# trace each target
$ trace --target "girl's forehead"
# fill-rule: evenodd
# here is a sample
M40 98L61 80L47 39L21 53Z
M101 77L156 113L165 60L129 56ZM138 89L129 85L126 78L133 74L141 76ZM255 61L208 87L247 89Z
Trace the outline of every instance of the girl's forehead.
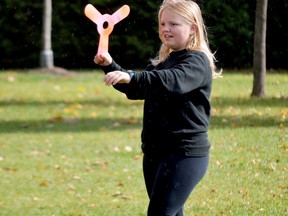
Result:
M174 11L170 9L164 9L161 14L160 17L159 21L173 21L177 20L180 21L184 21L185 23L185 19L177 13Z
M164 9L163 9L161 14L164 15L162 14L167 14L165 15L170 14L176 14L175 11L170 8L166 8Z
M182 17L180 16L176 13L170 9L164 9L161 14L160 19L167 19L171 18L170 19L176 18L180 17L178 18Z

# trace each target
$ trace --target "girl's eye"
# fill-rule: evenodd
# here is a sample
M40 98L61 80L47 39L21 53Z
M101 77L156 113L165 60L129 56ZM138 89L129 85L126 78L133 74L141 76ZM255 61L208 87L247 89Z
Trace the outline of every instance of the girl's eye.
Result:
M171 23L167 24L163 23L159 23L161 24L159 25L163 27L167 25L168 26L176 26L180 24L176 23Z

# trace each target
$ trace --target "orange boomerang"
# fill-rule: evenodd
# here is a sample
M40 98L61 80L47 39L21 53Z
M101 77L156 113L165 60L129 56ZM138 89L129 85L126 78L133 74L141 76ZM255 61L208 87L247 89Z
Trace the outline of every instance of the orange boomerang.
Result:
M130 8L128 5L124 5L114 13L111 15L107 14L103 14L103 15L92 5L91 4L87 4L84 10L85 15L92 21L97 25L97 29L99 34L100 34L100 38L98 48L97 54L102 54L100 53L108 52L109 36L113 30L115 24L116 24L128 16L130 12Z

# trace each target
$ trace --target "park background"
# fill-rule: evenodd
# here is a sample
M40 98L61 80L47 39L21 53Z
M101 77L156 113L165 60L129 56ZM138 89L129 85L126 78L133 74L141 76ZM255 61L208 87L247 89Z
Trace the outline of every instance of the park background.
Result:
M65 216L144 216L149 202L145 189L141 168L142 154L140 147L143 101L130 101L122 94L103 84L103 74L93 62L99 39L96 27L84 14L84 6L90 2L103 13L112 13L125 3L131 7L130 15L115 26L110 38L110 51L117 61L129 69L140 69L145 67L151 57L155 56L160 44L157 31L157 11L160 1L111 1L53 1L52 45L55 67L66 73L51 73L40 68L40 53L42 49L43 1L1 0L0 7L0 57L0 161L0 216L30 215ZM212 145L208 172L186 203L185 212L187 216L257 216L288 216L288 166L288 138L287 134L288 105L287 40L288 36L287 23L288 2L284 0L271 0L268 5L267 36L267 75L265 80L266 90L265 98L251 97L253 78L253 42L256 1L199 0L208 28L212 51L216 51L218 69L223 67L223 77L214 80L211 100L212 108L209 136Z
M96 52L99 39L95 24L84 15L84 6L89 3L93 4L102 14L106 13L111 14L123 5L128 4L131 8L130 15L115 26L114 30L110 36L110 51L114 58L122 65L131 69L144 68L151 58L155 57L160 45L157 29L157 11L161 1L157 0L153 1L133 0L79 1L52 1L52 47L55 65L61 67L69 69L77 69L94 68L93 57ZM208 31L211 48L216 54L219 68L243 69L253 67L253 42L256 1L236 0L231 1L207 0L197 0L201 7ZM42 48L43 8L43 1L2 0L0 10L1 15L0 20L1 29L0 34L0 69L19 68L35 68L39 67L40 52ZM288 10L288 2L284 0L274 0L268 2L267 29L267 69L288 69L287 57L288 49L288 43L286 43L288 36L287 26Z

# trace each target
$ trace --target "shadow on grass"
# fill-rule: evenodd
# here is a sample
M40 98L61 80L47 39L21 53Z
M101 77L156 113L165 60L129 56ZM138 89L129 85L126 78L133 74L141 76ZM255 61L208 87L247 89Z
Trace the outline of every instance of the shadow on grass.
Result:
M102 118L98 118L88 119L68 119L40 120L22 121L18 120L8 121L0 121L0 133L19 133L17 132L24 133L22 132L29 133L43 133L47 132L48 133L76 132L100 132L112 130L138 129L142 127L142 119L127 118L129 119L121 118Z
M0 121L0 133L10 133L25 132L29 133L42 132L60 132L96 132L108 130L142 129L142 118L134 119L97 117L97 118L66 119L42 120L20 121L22 120ZM265 108L272 107L287 108L287 97L281 97L278 98L274 97L264 99L250 98L229 98L217 97L212 99L212 107L220 110L226 107L239 107L242 109L250 109L254 108L260 110L259 114L241 115L237 116L229 113L223 113L219 112L211 117L211 129L224 128L228 127L232 128L249 127L277 127L281 124L288 124L280 120L280 117L263 114L260 114ZM49 101L45 102L35 101L15 101L0 101L0 105L8 109L9 109L9 106L54 106L63 104L67 105L74 104L76 102L60 100L62 101ZM96 105L103 106L112 105L116 107L129 107L130 103L119 101L113 101L113 103L105 98L104 99L88 100L82 100L78 102L83 105ZM133 105L139 106L139 109L142 109L142 103L133 103Z
M126 118L103 118L85 119L81 119L74 119L48 120L22 121L18 120L8 121L0 121L0 133L44 133L54 133L71 132L75 133L80 132L99 132L115 130L119 130L124 131L128 129L142 129L142 119ZM211 122L210 129L226 128L230 128L269 127L279 127L280 125L287 124L287 122L280 121L280 118L276 118L272 116L268 117L247 115L248 116L228 116L220 115L218 116L211 116Z
M286 96L280 95L282 96L276 97L269 97L261 99L257 98L251 98L227 97L212 97L211 102L212 106L218 107L219 105L219 108L224 107L228 107L232 106L245 108L245 107L255 108L278 107L283 107L283 108L288 106L288 95Z
M270 108L277 107L281 109L287 109L288 103L287 97L282 96L278 98L273 97L261 99L257 98L218 97L212 99L212 107L216 109L220 113L213 114L211 118L211 124L210 128L216 128L220 127L223 128L228 127L232 128L255 127L278 127L283 124L287 124L287 121L283 121L280 117L280 112L278 116L272 115L265 109ZM253 110L253 114L245 114L233 115L233 110L238 108L244 110L248 109ZM224 113L220 111L224 109L228 109Z
M212 106L227 107L231 106L248 107L256 107L254 108L261 107L263 108L268 107L288 107L288 95L282 95L278 97L270 97L262 99L256 98L223 97L212 97L211 102ZM100 105L105 106L109 105L120 106L130 106L129 102L120 100L113 100L113 102L110 101L109 98L95 98L97 99L90 100L80 99L76 101L64 100L52 100L46 101L28 100L30 101L22 100L6 100L0 101L0 106L36 106L59 105L64 104L68 105L72 105L76 102L85 105ZM137 105L142 106L141 100L139 103L132 103Z
M278 127L281 125L285 123L286 122L281 121L280 118L276 118L273 116L260 116L256 115L234 116L216 115L218 116L212 116L211 119L210 129L225 128L246 128L259 127L257 128L264 127Z
M110 105L122 107L126 107L132 105L138 105L142 107L143 105L141 101L133 101L134 103L133 104L126 100L113 100L111 103L111 99L107 98L96 98L98 99L89 100L81 99L73 101L69 100L52 100L46 101L28 100L30 101L24 100L17 100L11 99L13 100L8 100L0 101L0 107L19 106L26 106L24 107L32 106L36 107L41 106L51 106L64 105L62 104L69 106L69 105L73 105L76 103L78 103L82 105L89 105L104 106L106 107Z

